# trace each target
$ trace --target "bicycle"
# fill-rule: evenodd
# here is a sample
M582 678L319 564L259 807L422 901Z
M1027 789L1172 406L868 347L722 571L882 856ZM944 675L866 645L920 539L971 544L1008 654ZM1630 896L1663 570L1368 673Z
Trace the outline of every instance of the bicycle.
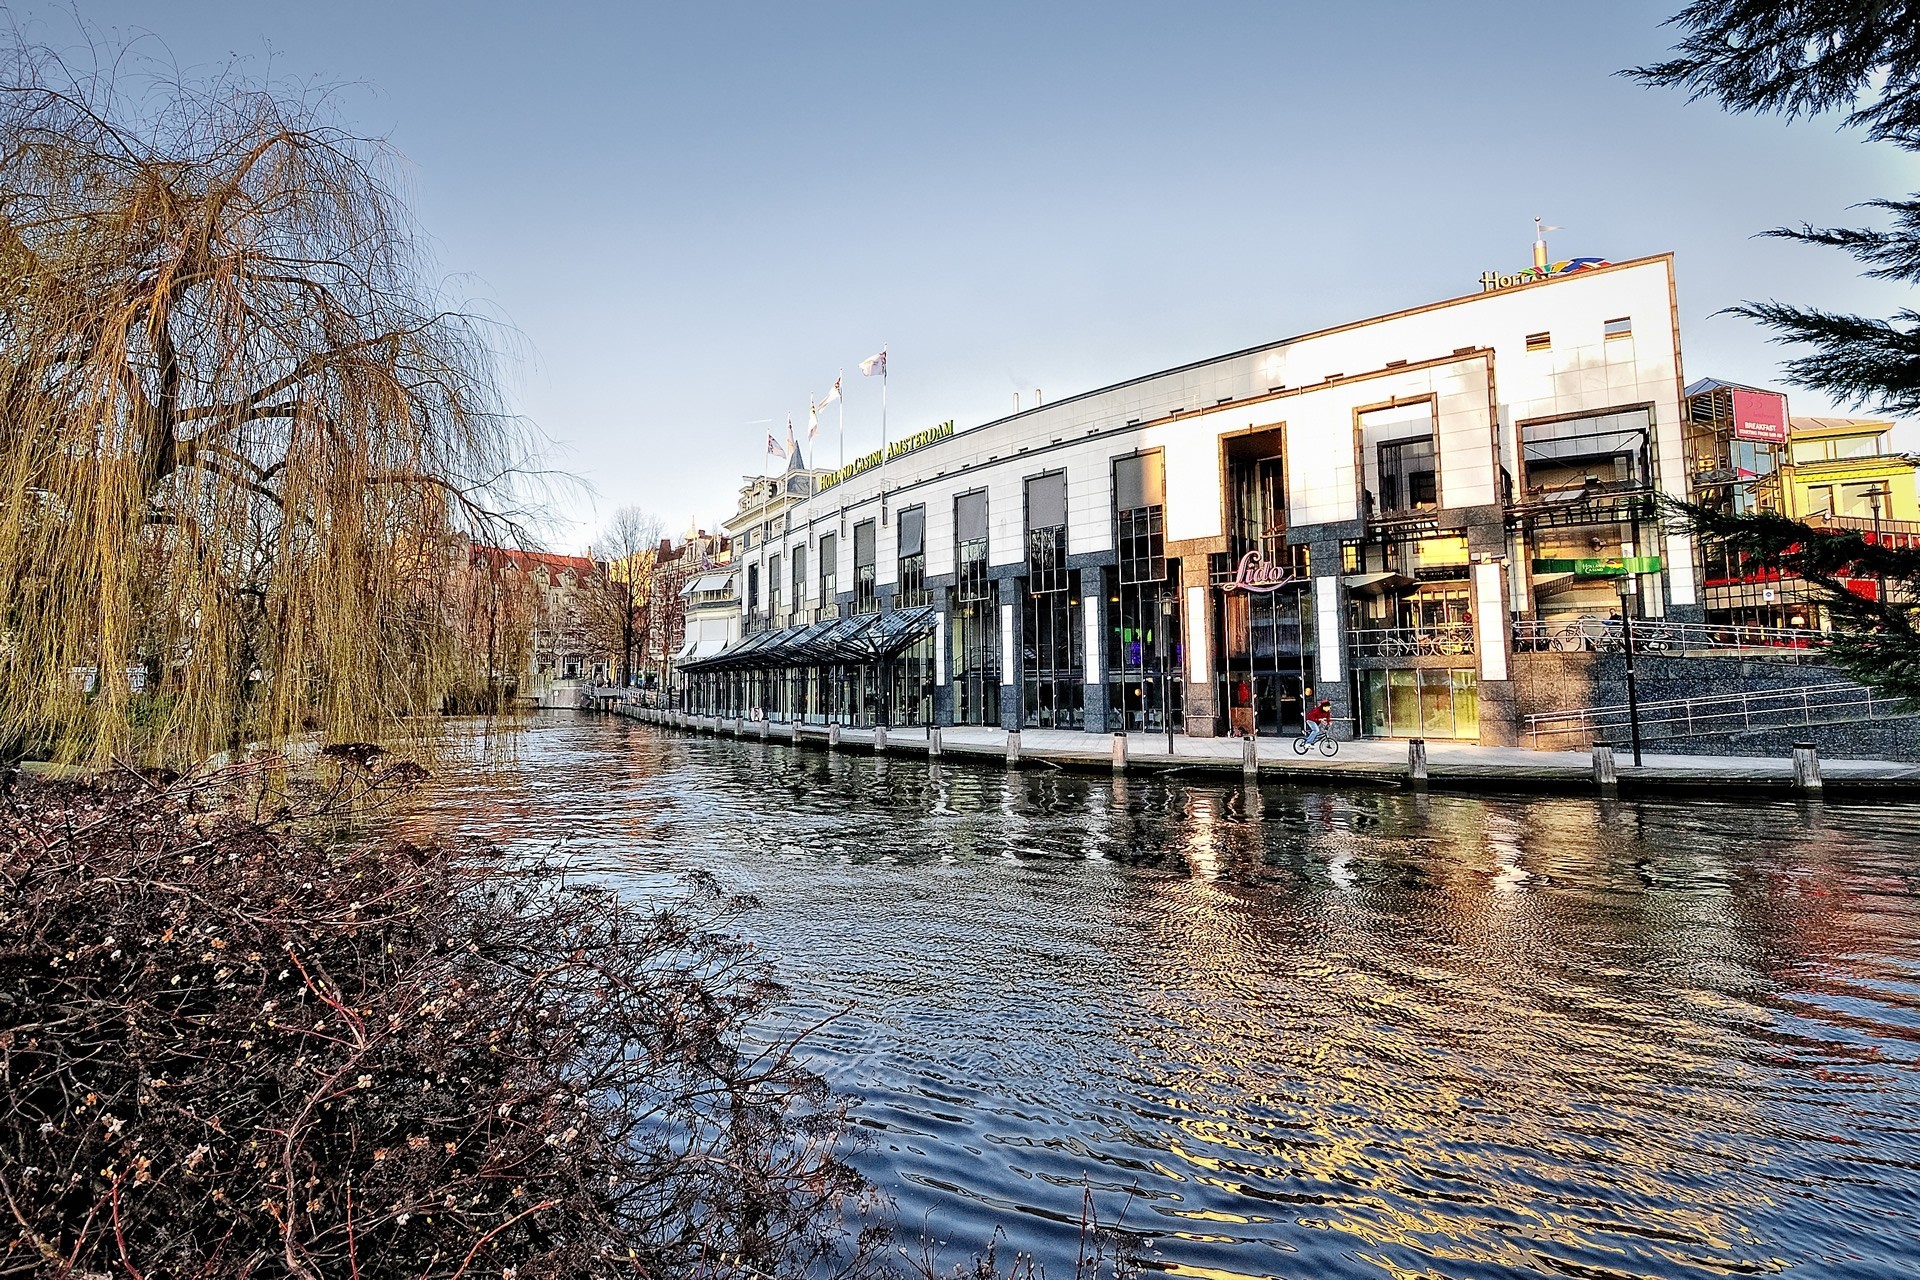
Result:
M1316 745L1322 755L1329 758L1336 756L1339 748L1338 740L1329 729L1312 742L1304 735L1292 740L1293 751L1297 755L1305 756Z

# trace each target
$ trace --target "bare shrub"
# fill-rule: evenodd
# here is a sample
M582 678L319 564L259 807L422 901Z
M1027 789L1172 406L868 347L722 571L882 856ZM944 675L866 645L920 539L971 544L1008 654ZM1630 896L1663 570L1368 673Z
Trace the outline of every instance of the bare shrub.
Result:
M705 884L674 908L644 912L597 888L566 886L545 867L507 867L479 853L384 840L322 839L292 825L298 811L259 817L258 778L235 772L183 782L130 775L94 785L15 784L0 805L0 1118L0 1274L220 1277L558 1277L829 1273L868 1265L873 1239L849 1234L867 1193L840 1154L842 1111L793 1056L794 1038L757 1035L782 994L763 961L728 928L742 905ZM375 786L396 764L371 748L342 754L351 787Z

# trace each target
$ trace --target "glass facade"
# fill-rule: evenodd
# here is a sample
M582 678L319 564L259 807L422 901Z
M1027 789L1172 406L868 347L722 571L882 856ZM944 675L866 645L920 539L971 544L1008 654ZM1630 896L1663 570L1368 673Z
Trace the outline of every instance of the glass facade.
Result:
M1107 669L1110 722L1117 729L1159 731L1183 727L1183 673L1185 658L1180 617L1179 562L1166 559L1164 531L1164 456L1157 451L1118 459L1113 464L1113 496L1117 565L1103 572L1107 609Z
M1021 637L1024 678L1022 693L1023 724L1039 728L1080 728L1084 723L1084 635L1082 601L1067 565L1067 492L1064 472L1030 478L1026 483L1026 586L1022 601Z
M1000 713L1001 639L993 583L988 574L988 531L986 493L960 494L955 501L955 588L953 609L950 618L949 657L953 696L953 717L956 724L997 725Z
M1477 739L1479 733L1477 671L1421 668L1373 670L1358 673L1361 693L1361 720L1364 732L1371 736Z

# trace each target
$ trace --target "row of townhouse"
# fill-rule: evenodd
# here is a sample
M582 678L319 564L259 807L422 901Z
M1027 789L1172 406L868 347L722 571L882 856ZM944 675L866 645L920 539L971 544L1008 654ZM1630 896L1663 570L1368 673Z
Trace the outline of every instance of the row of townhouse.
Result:
M835 472L805 468L796 451L785 476L750 481L728 530L736 550L731 582L708 583L738 622L739 634L680 663L680 698L692 711L812 722L980 724L1107 731L1169 728L1195 736L1296 731L1304 708L1323 696L1358 733L1512 742L1521 734L1528 664L1561 658L1563 635L1591 634L1622 617L1705 623L1698 548L1662 522L1656 495L1735 498L1752 488L1736 466L1730 486L1703 491L1695 478L1721 479L1751 433L1741 422L1703 420L1683 381L1671 254L1550 275L1493 280L1481 292L1220 356L1016 413L962 432L940 423Z

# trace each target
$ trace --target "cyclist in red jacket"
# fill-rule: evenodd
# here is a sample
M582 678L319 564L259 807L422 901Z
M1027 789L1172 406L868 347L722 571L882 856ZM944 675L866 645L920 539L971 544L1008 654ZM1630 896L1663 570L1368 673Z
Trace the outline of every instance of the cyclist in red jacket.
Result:
M1323 698L1305 715L1306 727L1305 741L1308 745L1312 745L1331 732L1333 720L1330 699Z

